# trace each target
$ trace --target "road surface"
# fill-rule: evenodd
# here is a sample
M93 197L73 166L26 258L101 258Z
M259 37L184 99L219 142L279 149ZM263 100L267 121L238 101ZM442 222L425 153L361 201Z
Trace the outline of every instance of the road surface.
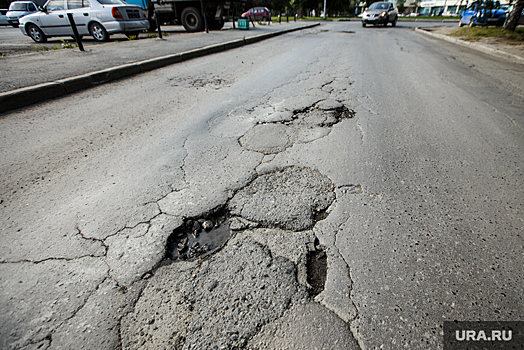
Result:
M524 101L524 67L417 34L410 27L362 28L358 22L327 24L244 47L186 62L4 115L0 118L1 178L0 284L0 343L2 348L195 348L210 348L441 349L444 320L523 320L523 165ZM165 254L192 238L195 222L219 224L227 217L232 233L227 243L200 259L168 263Z

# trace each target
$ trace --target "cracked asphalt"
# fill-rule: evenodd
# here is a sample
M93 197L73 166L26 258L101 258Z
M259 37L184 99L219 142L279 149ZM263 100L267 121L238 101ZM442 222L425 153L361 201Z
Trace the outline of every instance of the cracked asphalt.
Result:
M0 347L15 349L382 349L442 349L442 322L446 320L523 320L522 171L524 68L420 35L401 23L395 28L361 28L359 23L328 23L231 51L195 59L0 116L1 183L0 280ZM205 220L225 212L230 222L231 238L215 252L191 260L171 261L167 253L169 242L187 220ZM318 294L312 292L308 255L322 251L327 261L324 287Z

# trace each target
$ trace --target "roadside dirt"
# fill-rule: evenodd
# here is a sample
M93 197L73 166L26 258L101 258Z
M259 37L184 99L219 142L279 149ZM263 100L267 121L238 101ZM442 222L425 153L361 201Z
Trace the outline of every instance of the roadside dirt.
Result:
M519 45L509 44L514 41L503 38L490 37L488 38L480 38L475 42L482 45L502 51L522 57L524 57L524 44ZM447 35L451 34L460 29L458 26L456 27L443 27L423 28L424 30L429 31L436 34ZM462 39L459 37L455 37L453 38Z

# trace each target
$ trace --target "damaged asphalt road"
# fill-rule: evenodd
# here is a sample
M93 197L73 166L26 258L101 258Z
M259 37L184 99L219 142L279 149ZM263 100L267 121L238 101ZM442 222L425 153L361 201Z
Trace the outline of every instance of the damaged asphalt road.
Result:
M458 319L519 319L524 317L522 298L521 186L523 121L515 117L524 95L518 87L523 71L461 52L451 52L447 44L435 44L402 27L373 30L360 29L358 23L330 23L317 28L291 34L243 48L189 61L12 113L1 117L2 224L0 231L0 347L10 349L285 349L441 349L442 321ZM492 86L493 95L476 98L473 91L490 82L493 74L503 74L509 83ZM428 100L421 104L423 91L436 91L448 104ZM364 55L356 48L382 50L375 55ZM372 71L382 78L377 80L362 72ZM477 74L471 75L470 61L474 60ZM512 91L513 104L509 103L505 88ZM400 69L403 79L393 74Z

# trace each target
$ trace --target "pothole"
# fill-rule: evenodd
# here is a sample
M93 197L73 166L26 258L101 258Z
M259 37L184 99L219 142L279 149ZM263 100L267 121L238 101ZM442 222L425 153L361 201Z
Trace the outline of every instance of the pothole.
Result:
M183 225L176 229L169 238L167 242L166 258L176 261L193 259L197 257L210 254L223 247L227 242L231 235L231 231L228 218L223 210L217 213L198 218L194 218L186 219Z
M273 228L278 228L295 231L300 231L312 228L317 221L322 219L326 215L325 211L335 199L334 188L332 181L317 171L312 169L292 166L259 176L251 183L236 193L229 203L228 208L231 214L241 217L250 221L259 223L262 227Z
M330 127L338 123L344 119L346 119L354 117L355 113L354 111L349 109L340 102L333 100L325 100L317 103L315 106L306 108L306 109L294 112L294 120L287 124L299 124L311 126Z
M241 146L248 150L259 152L266 155L271 154L275 154L283 151L292 145L292 143L287 133L287 126L280 124L260 124L247 131L239 140Z
M281 153L296 143L306 143L311 142L326 136L331 132L329 128L345 119L354 118L355 112L349 109L340 102L335 100L327 99L318 102L308 107L292 111L279 111L269 114L265 120L247 131L243 136L238 139L239 144L244 148L248 150L262 153L266 155Z
M186 88L194 88L198 89L203 88L217 90L223 87L229 87L232 83L232 79L229 77L223 78L225 77L211 76L211 77L207 76L205 77L174 77L168 78L168 80L172 86L180 86Z
M310 295L313 297L319 294L324 290L324 286L326 281L327 273L327 255L323 249L319 245L317 240L315 240L315 244L316 250L309 252L307 258L307 281L310 285L312 287L309 291Z

